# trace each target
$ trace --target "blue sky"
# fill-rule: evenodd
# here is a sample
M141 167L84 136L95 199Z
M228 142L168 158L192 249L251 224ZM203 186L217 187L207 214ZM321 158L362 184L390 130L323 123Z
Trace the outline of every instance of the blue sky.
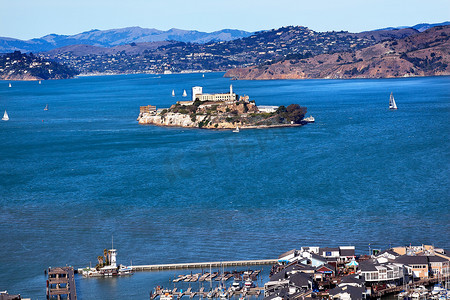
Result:
M0 36L27 39L41 36L52 33L63 34L74 34L93 29L108 29L135 26L165 30L173 28L196 30L209 32L226 28L230 28L254 31L276 28L289 25L302 25L317 31L342 30L356 32L392 26L413 25L420 23L436 23L450 20L450 0L409 0L405 1L395 0L315 0L311 1L293 0L130 0L123 1L106 0L0 0Z

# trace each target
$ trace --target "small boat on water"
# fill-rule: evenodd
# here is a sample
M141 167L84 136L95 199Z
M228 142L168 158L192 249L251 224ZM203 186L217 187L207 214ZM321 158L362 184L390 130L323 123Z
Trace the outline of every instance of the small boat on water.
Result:
M202 75L203 79L205 76L203 73Z
M240 132L239 127L235 127L237 128L235 129L231 132L238 133Z
M44 111L48 111L48 105L47 103L44 109Z
M6 109L2 118L3 121L8 121L9 119L9 117L6 111Z
M185 91L184 89L182 96L182 97L186 97L187 95L186 89Z
M9 84L9 88L13 87L12 86L10 82Z
M301 121L303 121L307 123L313 123L315 122L315 118L312 116L310 116L305 118Z
M41 84L41 80L39 80L39 84Z
M389 109L392 110L396 110L397 108L397 106L392 92L391 91L389 102Z
M176 91L172 90L172 97L175 97L175 92Z

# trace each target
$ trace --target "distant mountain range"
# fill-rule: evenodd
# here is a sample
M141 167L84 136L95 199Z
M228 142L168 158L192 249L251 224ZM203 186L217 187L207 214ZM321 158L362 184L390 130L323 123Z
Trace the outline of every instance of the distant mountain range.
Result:
M448 21L440 23L432 23L434 24L426 23L422 23L412 26L404 26L394 27L390 27L379 29L376 30L396 30L400 29L411 28L415 29L420 32L422 32L430 28L438 26L443 26L450 25L450 22Z
M248 37L255 33L233 29L225 29L209 33L192 30L171 29L166 31L136 27L127 27L127 28L104 30L93 30L73 35L66 35L50 34L42 37L29 40L23 40L6 37L0 37L0 53L9 53L17 50L23 52L43 52L67 46L78 45L88 45L108 48L122 45L166 41L172 41L203 44L211 42L229 41L242 38ZM408 26L394 28L392 27L371 31L369 32L384 31L394 31L398 29L411 28L415 29L421 32L427 29L435 26L448 25L450 22L432 24L425 23L407 27Z
M52 34L26 41L12 38L0 37L0 53L6 53L18 50L22 52L43 52L62 47L73 45L89 45L101 47L111 47L134 43L143 43L163 41L174 41L190 43L205 43L215 41L228 41L249 36L253 33L245 31L232 29L225 29L209 33L192 30L171 29L167 31L137 27L127 27L127 28L104 30L93 30L73 35L64 35Z

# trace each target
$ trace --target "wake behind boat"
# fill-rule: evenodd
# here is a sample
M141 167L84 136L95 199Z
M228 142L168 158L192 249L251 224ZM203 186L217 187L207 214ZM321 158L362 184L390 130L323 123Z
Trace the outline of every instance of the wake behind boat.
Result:
M389 102L389 109L392 110L396 110L397 108L397 106L392 92L391 91Z

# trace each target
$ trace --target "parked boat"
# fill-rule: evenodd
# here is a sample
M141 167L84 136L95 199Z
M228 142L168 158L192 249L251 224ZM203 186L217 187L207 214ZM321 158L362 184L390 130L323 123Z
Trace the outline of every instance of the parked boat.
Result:
M394 110L398 109L397 108L397 106L392 92L391 91L389 102L389 109Z
M131 267L129 266L125 266L121 265L118 270L118 274L119 276L126 275L132 275L134 273Z
M170 290L163 290L161 296L160 295L160 300L172 300L173 298L173 296Z
M249 278L248 277L245 281L244 286L245 290L249 290L250 288L254 287L254 285L253 281Z
M182 97L186 97L187 95L186 89L185 91L184 89L182 96Z
M3 121L8 121L9 119L9 117L6 111L6 109L2 118Z
M231 289L234 291L238 291L242 288L241 283L241 281L235 280L234 280L231 286Z
M440 284L435 284L431 292L433 295L437 295L441 293L441 292L445 292L447 290Z
M239 127L236 127L235 131L234 129L233 132L238 133L240 132Z

